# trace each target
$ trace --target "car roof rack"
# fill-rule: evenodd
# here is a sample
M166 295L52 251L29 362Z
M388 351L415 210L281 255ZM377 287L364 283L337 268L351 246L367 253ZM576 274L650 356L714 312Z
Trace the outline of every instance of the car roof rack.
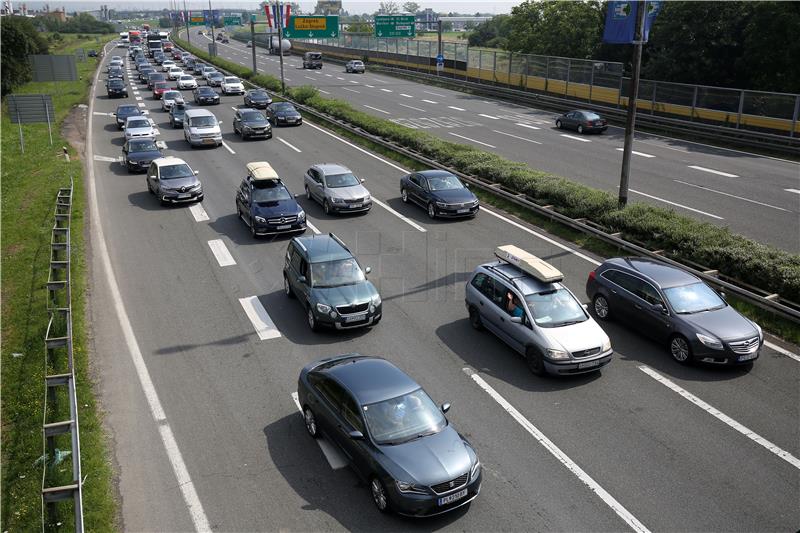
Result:
M337 236L333 233L329 231L329 236L346 250L350 253L352 254L352 253L344 242Z
M254 181L270 180L275 181L280 181L279 176L269 163L264 161L259 162L253 162L247 163L246 167L248 171L248 177Z
M495 256L500 260L514 266L524 272L532 276L543 283L553 283L562 281L564 277L560 271L548 263L534 255L529 253L514 245L498 246L495 250Z

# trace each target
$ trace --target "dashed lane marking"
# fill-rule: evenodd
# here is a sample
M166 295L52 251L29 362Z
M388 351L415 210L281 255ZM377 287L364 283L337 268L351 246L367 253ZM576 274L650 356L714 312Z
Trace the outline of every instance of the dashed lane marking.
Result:
M389 93L392 93L393 91L389 89L384 88L380 88L381 91Z
M583 142L591 142L591 140L578 137L567 134L561 134L561 136L567 138L578 141Z
M211 220L201 203L195 203L189 206L189 210L196 222L201 222Z
M538 141L533 140L522 137L508 133L496 130L491 130L494 132L503 135L518 139L523 141L541 145L542 143Z
M111 157L99 155L96 154L92 156L94 161L109 162L118 162L122 160L122 158L118 156L119 157Z
M454 106L447 106L448 108L460 111L465 111L465 109L463 108L458 107Z
M535 130L540 130L541 128L527 124L521 123L516 123L516 125L522 127Z
M236 152L224 141L222 141L222 145L232 154L236 154Z
M425 110L420 108L404 104L400 103L398 103L398 105L404 107L415 110L421 112L425 112Z
M632 150L631 153L638 156L648 158L653 158L657 156ZM616 148L617 151L624 151L624 148Z
M341 89L358 94L360 94L360 91L355 90L348 87L344 87Z
M208 244L213 254L221 267L236 265L236 262L221 239L208 240Z
M679 180L672 180L678 183L695 188L738 199L744 201L755 204L760 205L782 211L789 212L791 211L780 207L735 195L703 186L694 184Z
M295 152L300 153L301 153L301 150L288 142L285 140L281 138L279 138L277 139L285 145L294 150Z
M408 94L402 93L400 93L400 97L401 96L408 98L413 98L413 96Z
M259 300L257 296L252 296L244 298L240 298L239 301L247 316L250 320L260 340L267 340L280 337L281 335L268 313Z
M491 148L496 148L496 146L480 141L467 137L451 132L447 132L451 135L470 141Z
M708 216L712 218L720 220L724 220L724 218L707 212L703 211L681 204L674 202L655 196L632 189L629 189L629 191L652 199L660 201L667 204L682 208L687 210Z
M390 115L391 113L387 111L371 106L367 105L364 105L364 107L368 108L381 113L385 114Z
M689 168L719 175L726 177L736 178L740 176L733 174L712 169L700 166L694 165L689 165Z

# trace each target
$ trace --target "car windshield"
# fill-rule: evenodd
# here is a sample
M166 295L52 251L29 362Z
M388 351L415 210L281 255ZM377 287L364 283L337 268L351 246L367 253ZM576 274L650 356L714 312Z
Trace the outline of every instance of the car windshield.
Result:
M168 91L164 93L163 97L168 100L173 99L182 99L182 95L180 92L176 91Z
M154 141L150 140L136 140L129 143L128 151L131 153L140 152L146 152L157 151L158 149Z
M139 112L138 107L132 106L122 106L117 109L117 113L118 115L123 114L139 114Z
M224 80L226 84L231 84L240 83L240 81L238 78L234 77L225 77Z
M718 294L703 282L698 282L691 284L677 287L667 288L663 290L667 300L675 312L679 314L689 314L719 309L727 305Z
M108 84L109 86L117 88L120 87L124 86L124 82L121 80L110 80Z
M270 186L265 186L261 187L257 186L253 188L252 198L255 203L261 203L274 202L291 199L292 197L287 188L282 185L272 185Z
M158 73L154 73L150 75L150 79L156 81L160 80L164 80L165 78L164 74Z
M165 180L184 178L193 176L195 174L187 164L183 163L182 164L168 165L160 168L160 179Z
M295 111L295 109L292 104L285 102L281 102L273 104L271 106L273 110L282 112Z
M174 116L181 116L185 115L186 109L186 107L181 105L174 105L171 110L171 114Z
M439 433L447 426L447 420L431 399L421 388L406 395L376 403L363 406L362 408L368 429L376 443L388 445L401 444L419 438Z
M354 66L363 66L363 63L360 61L355 61L351 64Z
M218 94L213 89L206 87L200 87L202 88L198 88L198 94L204 96L212 96Z
M128 123L128 127L129 129L140 128L146 128L150 127L150 123L147 119L144 119L140 120L130 120Z
M215 79L219 78L223 78L223 76L221 73L217 72L214 72L209 75L209 78L215 78Z
M252 91L250 94L250 98L261 99L265 99L268 97L267 96L266 92L262 91Z
M154 88L157 89L167 89L169 86L170 85L166 82L157 82L154 84Z
M540 326L550 328L564 326L585 321L588 317L582 306L569 291L563 288L525 295L525 301L535 323Z
M180 79L182 81L187 81L194 80L194 77L190 75L182 75Z
M365 280L365 276L357 262L354 258L342 259L311 264L311 273L312 285L315 287L326 288L356 284Z
M216 121L215 117L211 116L201 116L197 117L190 118L190 126L195 127L212 127L216 125Z
M452 190L464 188L463 184L453 175L440 176L428 177L428 183L431 191Z
M266 121L266 120L263 114L259 112L247 112L242 114L242 120L250 122L262 121Z
M351 173L345 173L343 174L329 175L325 177L326 183L328 187L332 188L347 187L357 185L360 183L359 179Z

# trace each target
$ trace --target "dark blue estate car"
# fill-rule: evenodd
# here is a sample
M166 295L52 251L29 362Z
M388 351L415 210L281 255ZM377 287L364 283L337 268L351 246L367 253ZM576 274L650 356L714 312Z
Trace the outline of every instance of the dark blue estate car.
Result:
M269 164L265 162L252 162L247 164L248 174L242 181L237 191L236 198L237 211L240 218L249 226L251 234L254 238L263 235L298 232L304 232L306 228L306 214L295 199L296 195L291 193Z
M139 116L144 115L140 109L137 105L129 104L127 105L122 105L118 106L114 114L116 118L117 129L122 129L122 127L126 122L128 117L135 116Z
M449 172L440 170L428 170L410 174L401 178L400 183L401 198L404 203L415 202L427 210L428 216L432 219L439 217L474 217L479 209L479 202L476 196L469 190L468 185L464 184L455 176Z
M385 359L355 354L348 354L320 360L304 367L299 376L297 393L307 431L314 439L323 436L341 449L355 472L368 483L374 504L380 512L394 511L399 514L414 516L429 516L447 512L471 502L480 492L482 477L482 469L476 453L468 441L451 426L444 415L451 406L446 403L439 407L411 377Z
M587 294L592 301L595 314L602 320L616 319L638 331L668 346L671 356L679 363L686 364L696 361L728 365L747 364L757 359L764 340L761 328L726 303L723 297L697 277L679 268L649 258L632 257L609 259L589 274L586 287Z

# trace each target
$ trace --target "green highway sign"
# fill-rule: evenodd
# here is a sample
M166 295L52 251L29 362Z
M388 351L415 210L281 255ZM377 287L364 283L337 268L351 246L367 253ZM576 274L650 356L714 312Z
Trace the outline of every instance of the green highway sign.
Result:
M224 16L224 25L226 26L241 25L241 17L237 16Z
M204 26L206 25L205 18L202 16L190 16L189 21L189 25L192 26Z
M380 38L407 37L415 37L415 17L412 15L389 15L387 16L375 16L375 35Z
M318 38L333 38L338 36L339 28L339 16L320 16L290 16L289 23L283 32L283 37L291 39Z

